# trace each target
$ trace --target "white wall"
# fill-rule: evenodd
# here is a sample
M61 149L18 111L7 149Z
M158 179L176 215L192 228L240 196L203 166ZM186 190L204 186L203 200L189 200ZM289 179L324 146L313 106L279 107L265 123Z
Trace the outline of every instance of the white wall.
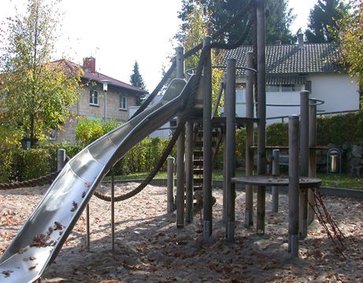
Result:
M168 138L171 136L172 132L170 124L170 122L167 122L167 123L157 130L156 130L148 136L154 138L152 137ZM136 112L139 107L140 106L132 106L128 108L128 114L129 118Z
M300 99L300 92L299 91L295 92L270 92L266 93L266 118L281 116L298 115L300 111L299 109ZM238 117L245 117L245 89L237 89L236 94L236 112ZM267 123L269 124L274 122L281 121L281 119L276 120L268 120ZM256 118L256 108L254 112ZM295 105L297 106L290 106Z
M318 106L318 112L331 112L353 110L359 110L359 99L358 86L349 76L341 74L314 74L310 75L306 78L312 82L312 91L309 98L316 98L324 101L324 104ZM266 92L266 118L280 116L299 115L300 111L299 106L291 106L300 104L300 90L296 91L290 92ZM236 89L236 111L238 117L245 117L245 88ZM268 119L266 124L270 124L274 122L281 122L281 119L273 120ZM282 105L286 106L270 106L267 104ZM287 119L284 120L286 123Z
M323 105L318 106L318 111L329 112L338 111L355 110L359 110L359 100L358 85L349 76L340 74L315 74L309 75L308 80L312 80L312 92L310 96L316 98L326 101Z

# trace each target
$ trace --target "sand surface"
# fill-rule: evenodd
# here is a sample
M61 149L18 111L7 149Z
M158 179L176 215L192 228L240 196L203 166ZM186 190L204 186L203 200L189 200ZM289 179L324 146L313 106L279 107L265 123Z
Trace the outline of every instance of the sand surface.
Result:
M243 192L237 192L236 213L235 242L230 244L225 241L225 227L222 221L222 191L217 189L212 192L217 201L213 207L213 235L208 242L203 241L201 229L201 214L197 213L192 224L188 224L183 228L176 228L176 214L166 214L166 187L148 186L135 197L115 204L115 244L112 252L110 217L110 204L94 197L90 200L91 242L88 251L86 239L86 221L85 212L80 218L55 261L47 269L42 278L42 282L202 282L363 282L363 201L345 198L331 197L324 197L324 202L332 217L345 237L343 255L336 251L334 244L328 237L322 225L316 219L309 228L308 237L300 242L299 259L292 260L287 251L287 195L280 195L279 213L271 213L271 195L267 193L266 204L266 233L262 236L255 235L255 228L247 229L243 227L245 196ZM0 191L0 256L23 223L46 191L46 187L17 189L9 191ZM116 186L116 195L124 193L135 187L135 182ZM99 190L108 193L108 189L105 185Z

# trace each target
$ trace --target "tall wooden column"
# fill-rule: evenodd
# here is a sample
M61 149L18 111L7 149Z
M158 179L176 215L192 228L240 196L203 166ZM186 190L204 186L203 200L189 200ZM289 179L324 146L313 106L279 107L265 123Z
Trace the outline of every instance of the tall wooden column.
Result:
M246 97L246 118L253 119L254 117L253 89L254 81L254 74L252 70L253 66L253 53L249 52L247 55L247 67L252 69L247 69ZM253 135L254 123L251 121L249 121L246 126L246 137L245 160L245 172L246 176L252 176L253 174L254 161L253 152L252 145L253 147ZM252 185L245 185L246 199L245 215L244 224L245 227L249 227L253 225L253 189Z
M235 175L235 138L236 116L236 76L235 78L236 70L236 59L228 59L227 64L226 87L225 105L226 127L225 157L226 166L225 177L226 187L225 185L226 193L227 214L226 221L226 237L227 241L232 242L234 241L235 215L235 185L232 181L232 179Z
M258 156L257 161L257 171L258 175L266 175L266 144L265 140L266 136L266 101L265 58L265 0L256 0L257 12L256 10L257 24L257 96L258 102L257 109L259 122L258 123L258 147L257 152ZM266 190L264 186L260 186L257 191L257 221L256 226L257 234L264 234L265 230L265 200Z
M211 118L212 110L212 76L211 57L211 53L209 49L206 62L204 66L203 87L203 157L204 170L203 171L203 236L205 240L209 239L212 233L212 122ZM205 37L203 43L204 47L211 45L211 37Z
M183 130L180 134L177 141L177 159L176 157L177 169L176 200L176 217L177 215L176 223L178 228L184 227L184 203L185 203L184 199L185 193L184 194L185 186L185 175L184 166L185 144L185 131ZM176 47L176 78L184 78L184 47ZM180 120L178 117L178 123Z

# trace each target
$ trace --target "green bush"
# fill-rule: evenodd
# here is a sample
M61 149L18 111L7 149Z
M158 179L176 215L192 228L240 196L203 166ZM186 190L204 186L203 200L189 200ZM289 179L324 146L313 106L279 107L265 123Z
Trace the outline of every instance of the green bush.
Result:
M65 149L68 157L73 157L82 148L78 145L73 145L69 143L63 143L55 144L47 142L42 142L35 148L28 149L14 148L12 150L0 151L0 160L2 165L0 169L0 182L3 183L18 181L22 181L40 177L56 171L57 162L56 159L58 149Z
M76 134L76 138L77 142L84 145L88 145L89 144L108 132L120 125L120 123L114 120L103 121L99 119L98 119L83 118L79 120L75 130Z
M363 140L363 111L356 113L351 113L343 115L329 116L318 119L317 132L318 145L323 145L334 144L341 145L345 143L352 143L359 142Z
M156 165L159 161L161 155L164 149L167 145L170 139L154 138L146 138L140 142L136 145L114 166L115 174L120 175L126 175L132 173L150 172ZM166 161L163 165L162 170L166 170ZM175 148L171 155L175 156Z
M276 124L269 125L266 129L266 144L269 145L276 145L287 146L288 144L288 124L286 123L274 123Z
M363 111L341 115L322 117L318 118L317 123L317 144L324 146L331 144L341 145L345 143L360 143L363 139ZM266 135L267 145L288 145L288 123L274 123L276 124L269 125L266 130Z

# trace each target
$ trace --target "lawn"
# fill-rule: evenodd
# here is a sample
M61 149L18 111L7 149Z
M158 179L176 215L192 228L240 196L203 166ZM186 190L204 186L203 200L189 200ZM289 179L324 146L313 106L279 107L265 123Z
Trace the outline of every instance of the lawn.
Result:
M322 179L322 186L330 187L335 188L342 188L359 190L363 190L363 176L358 177L356 176L352 176L348 174L329 174L319 173L318 178ZM117 180L141 180L145 179L148 174L148 172L144 173L136 173L127 175L117 176L114 178ZM217 170L213 172L213 179L218 180L223 180L223 175L221 170ZM159 172L155 177L155 179L166 179L167 175L166 172ZM244 172L241 170L236 170L236 176L243 176Z

